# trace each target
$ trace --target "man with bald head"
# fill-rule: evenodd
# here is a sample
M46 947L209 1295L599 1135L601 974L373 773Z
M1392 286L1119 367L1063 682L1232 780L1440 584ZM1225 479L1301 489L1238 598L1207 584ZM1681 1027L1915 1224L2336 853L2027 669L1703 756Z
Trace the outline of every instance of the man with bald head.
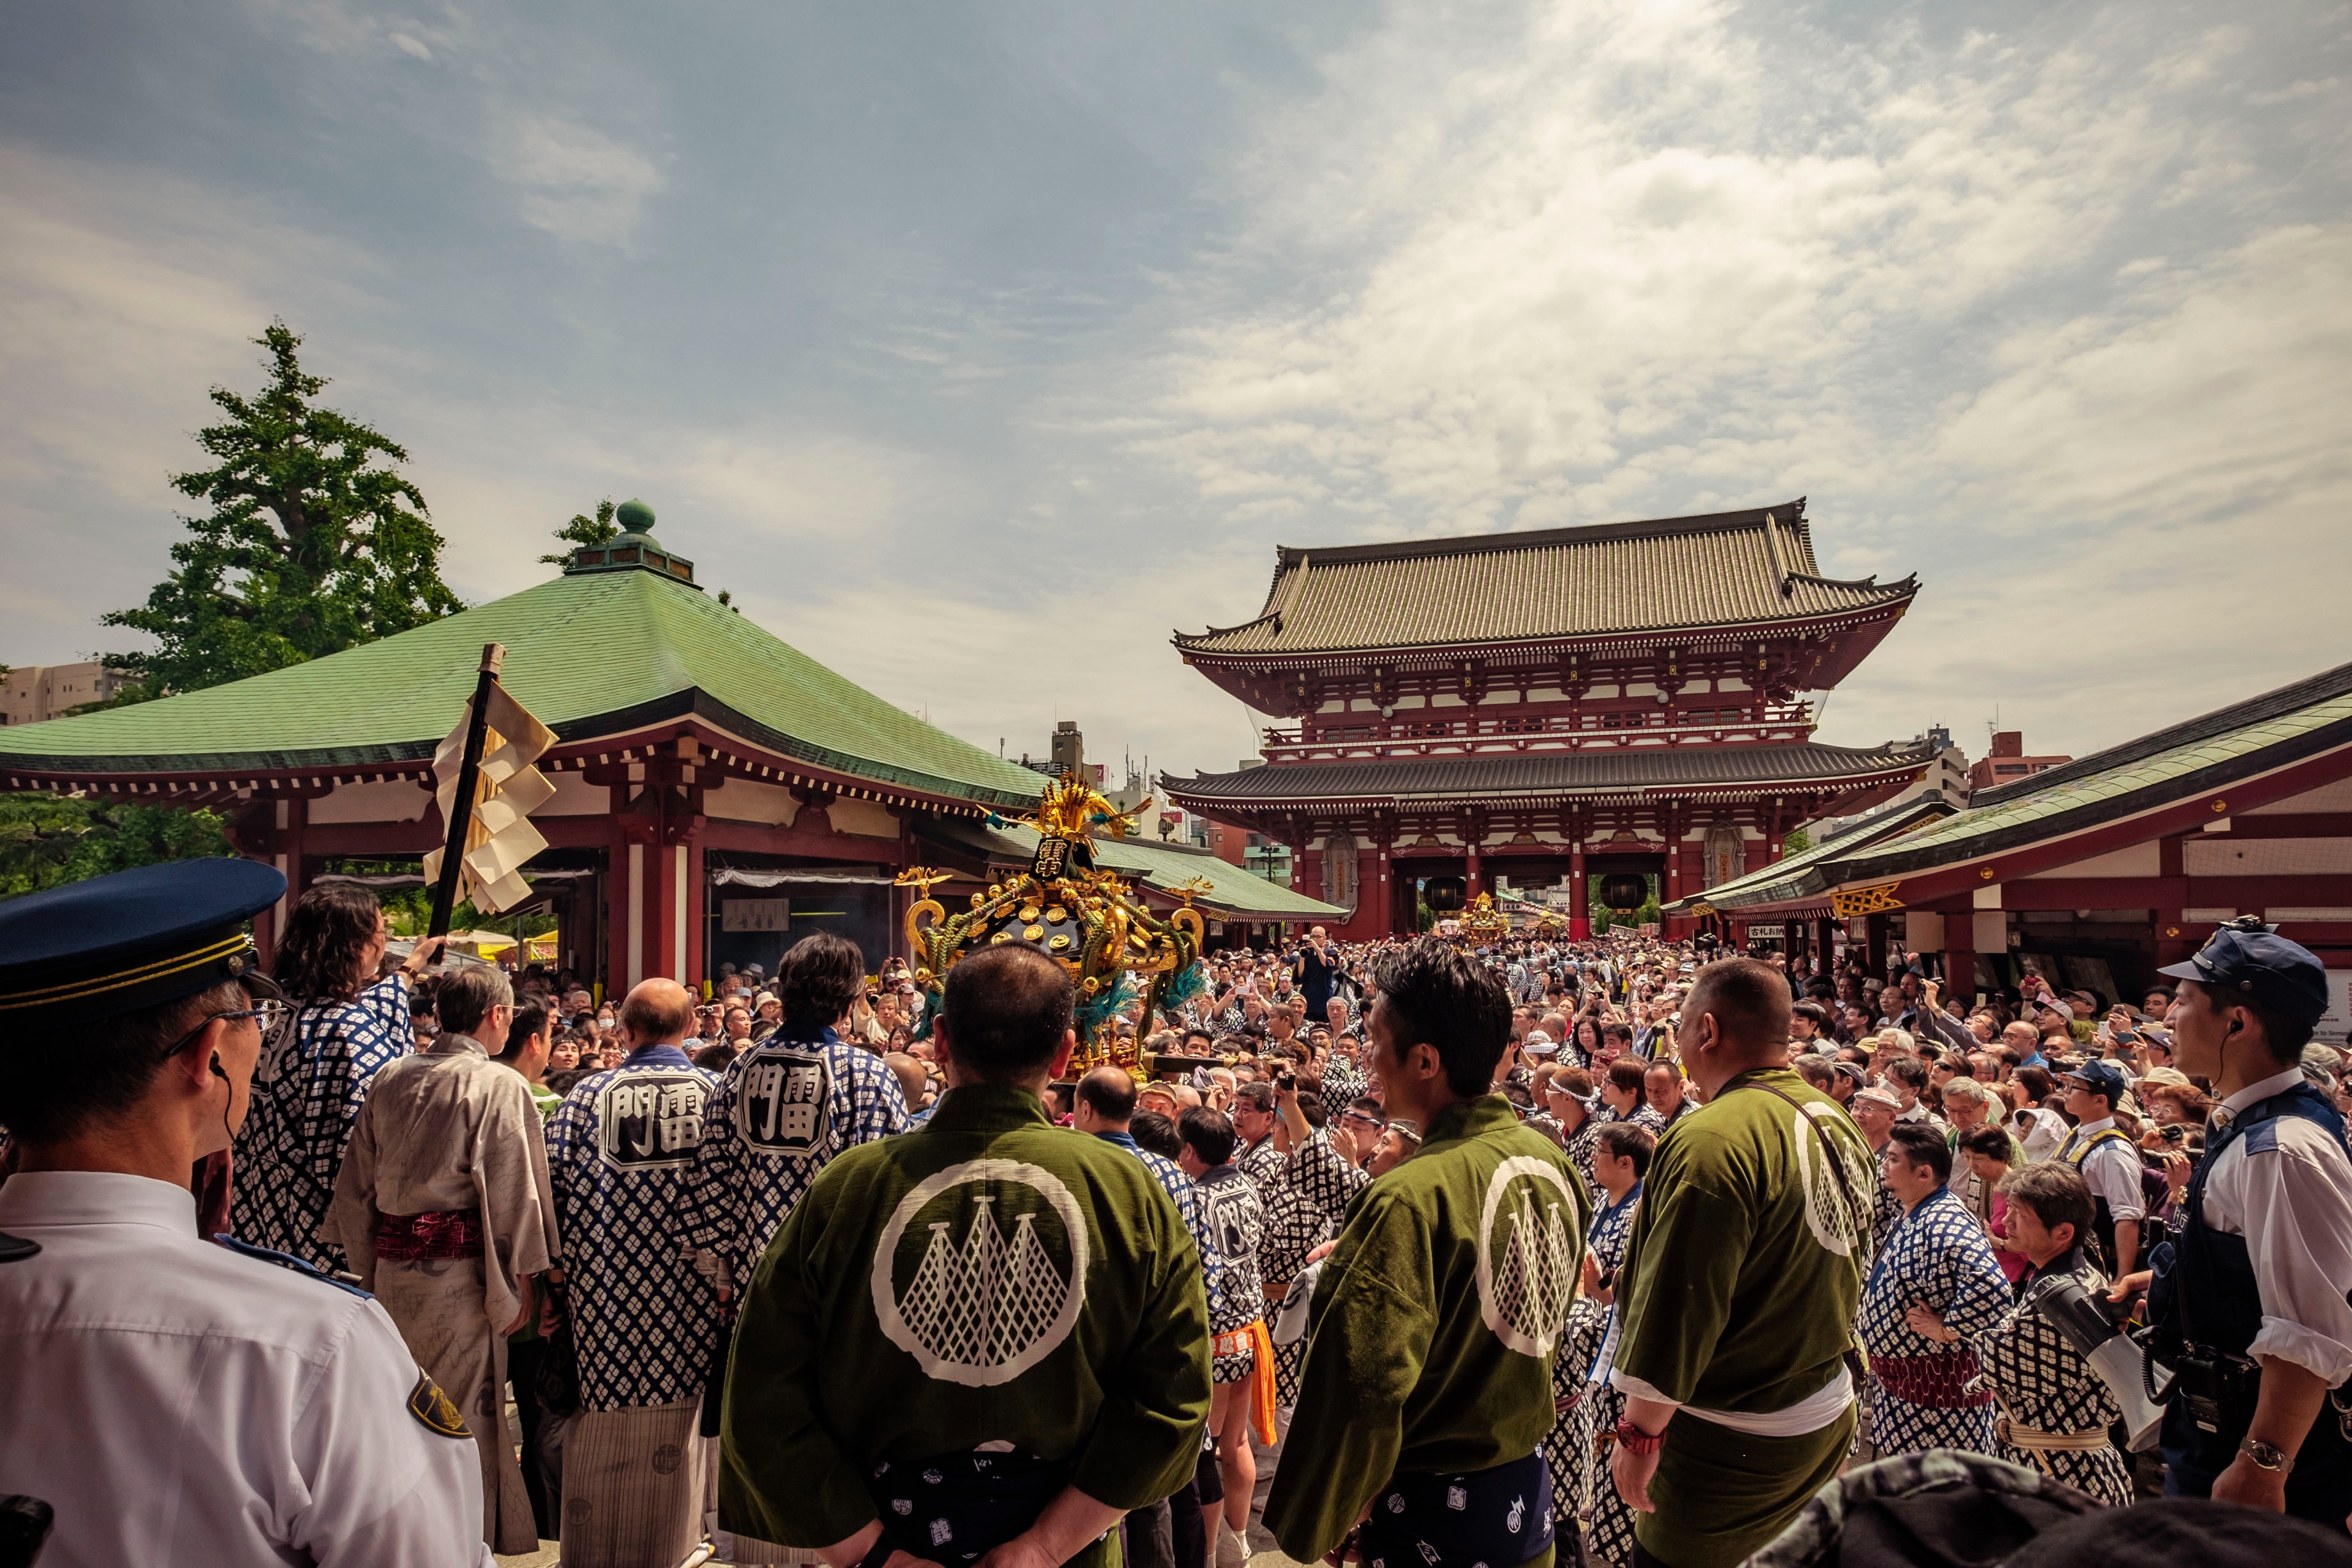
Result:
M1843 1110L1787 1067L1790 996L1784 976L1755 959L1729 958L1701 967L1682 1009L1676 1038L1691 1087L1702 1102L1658 1145L1615 1290L1622 1331L1610 1381L1627 1399L1611 1470L1618 1492L1636 1512L1636 1541L1648 1559L1675 1567L1738 1562L1774 1537L1839 1467L1855 1427L1855 1386L1848 1368L1877 1174L1866 1143Z
M686 1195L719 1076L692 1064L683 1045L696 1020L696 999L675 981L651 978L629 991L617 1019L627 1054L618 1066L580 1079L546 1126L549 1166L567 1248L568 1304L580 1364L580 1416L565 1437L561 1524L564 1560L577 1568L621 1568L678 1561L698 1542L716 1450L698 1430L704 1388L721 1323L719 1308L696 1273L687 1235Z

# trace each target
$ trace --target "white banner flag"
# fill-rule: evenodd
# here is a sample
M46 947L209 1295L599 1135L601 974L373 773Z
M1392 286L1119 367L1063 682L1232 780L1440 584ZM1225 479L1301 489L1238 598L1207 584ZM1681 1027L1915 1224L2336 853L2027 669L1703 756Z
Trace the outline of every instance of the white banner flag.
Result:
M532 764L554 744L557 737L499 685L491 686L486 736L460 873L459 894L485 914L496 913L524 901L530 890L519 869L548 844L529 820L529 814L552 796L555 786ZM470 699L457 725L436 750L434 765L437 799L445 824L452 819L472 707ZM423 870L427 885L436 882L445 851L437 847L425 856Z

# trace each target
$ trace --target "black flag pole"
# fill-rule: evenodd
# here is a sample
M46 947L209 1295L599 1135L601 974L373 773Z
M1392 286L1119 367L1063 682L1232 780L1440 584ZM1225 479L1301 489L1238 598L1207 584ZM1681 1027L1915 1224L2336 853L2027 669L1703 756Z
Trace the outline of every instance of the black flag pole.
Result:
M488 711L491 690L497 686L505 651L502 646L492 642L484 647L444 849L444 856L425 939L446 936L458 890L467 833L471 824L488 724Z

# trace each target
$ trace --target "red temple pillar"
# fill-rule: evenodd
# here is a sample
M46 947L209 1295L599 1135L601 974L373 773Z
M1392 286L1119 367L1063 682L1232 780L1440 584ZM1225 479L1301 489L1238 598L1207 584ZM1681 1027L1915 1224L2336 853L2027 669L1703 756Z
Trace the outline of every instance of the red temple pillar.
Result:
M1570 855L1570 880L1573 889L1569 931L1570 941L1583 941L1591 938L1590 897L1583 839L1580 832L1572 841Z

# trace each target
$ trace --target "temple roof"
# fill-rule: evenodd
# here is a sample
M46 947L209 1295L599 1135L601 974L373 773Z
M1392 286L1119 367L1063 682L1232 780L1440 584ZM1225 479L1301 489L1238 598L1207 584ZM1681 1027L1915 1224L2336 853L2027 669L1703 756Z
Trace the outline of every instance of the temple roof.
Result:
M127 707L0 730L0 774L146 775L381 764L429 759L471 695L483 644L505 644L504 685L567 743L693 714L749 742L821 769L987 805L1034 806L1042 780L1036 773L929 725L829 669L685 582L650 570L571 573L511 595L358 647L223 686Z
M2352 742L2352 663L2157 731L2013 784L1975 793L1969 807L1950 815L1903 819L1899 833L1864 832L1694 896L1723 910L1786 903L1838 888L1926 875L1988 858L2051 847L2180 802L2189 802Z
M1240 808L1324 801L1463 799L1569 793L1645 793L1664 795L1743 785L1853 784L1917 771L1934 755L1926 742L1861 749L1806 742L1786 745L1559 751L1494 756L1270 765L1188 778L1163 775L1160 784L1179 802Z
M1186 655L1238 659L1322 652L1463 645L1772 624L1902 606L1917 592L1915 577L1888 584L1833 580L1819 575L1802 498L1780 506L1674 519L1324 549L1282 547L1264 611L1246 624L1172 639Z

